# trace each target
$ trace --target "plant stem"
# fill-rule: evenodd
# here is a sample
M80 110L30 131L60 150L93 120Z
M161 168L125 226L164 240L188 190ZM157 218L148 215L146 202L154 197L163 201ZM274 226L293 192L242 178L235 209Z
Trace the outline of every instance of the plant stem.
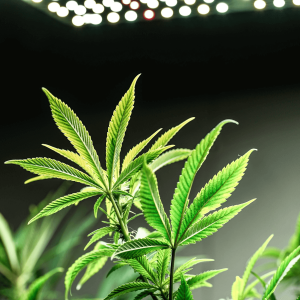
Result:
M173 300L173 280L174 270L175 256L176 248L173 248L172 251L171 263L170 276L169 294L169 300Z
M130 237L129 235L127 226L124 223L121 216L119 209L116 204L114 199L111 193L107 194L109 195L110 200L112 203L118 219L121 227L122 232L126 241L130 241Z
M126 241L130 241L131 240L130 235L129 235L127 226L124 223L119 210L118 206L117 206L111 193L108 193L110 200L112 203L117 216L118 220L119 221L122 232L123 236L124 234L124 238ZM152 293L150 294L153 300L158 300L158 298ZM142 275L144 282L148 282L148 280L143 276Z

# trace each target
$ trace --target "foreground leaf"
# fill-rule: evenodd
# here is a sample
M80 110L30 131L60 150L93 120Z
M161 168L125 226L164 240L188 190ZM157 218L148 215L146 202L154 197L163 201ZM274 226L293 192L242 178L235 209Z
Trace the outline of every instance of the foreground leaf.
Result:
M293 266L300 258L300 246L298 246L290 255L286 257L282 263L281 263L276 272L269 283L268 284L264 294L262 300L266 300L270 298L271 295L275 290L277 286L289 271Z
M156 290L155 286L152 285L144 282L131 282L122 285L112 291L104 300L108 300L122 295L131 292L146 289Z
M238 159L225 167L206 184L197 195L194 200L190 207L188 208L184 217L183 224L180 231L180 236L182 236L186 231L193 223L201 218L204 214L221 206L231 195L237 185L242 178L246 169L249 159L250 154L255 150L253 148L243 156Z
M113 181L113 175L117 166L118 161L125 133L131 114L133 108L134 100L134 93L135 85L137 80L141 74L138 74L134 79L129 89L122 98L116 108L110 121L107 135L106 146L106 159L107 173L109 182L109 186L112 187Z
M245 203L238 205L228 207L217 211L205 217L196 223L186 231L186 233L179 242L179 245L187 245L199 241L208 236L213 234L215 232L231 219L235 216L246 206L253 202L256 199L254 199Z
M89 263L85 273L78 284L76 288L77 290L81 289L82 285L90 278L95 274L99 272L100 269L102 269L106 262L108 258L108 256L103 256ZM95 245L94 250L99 250L107 248L99 242Z
M176 300L193 300L192 292L191 291L189 287L189 286L185 280L183 276L182 275L181 284L178 290L178 292L176 298Z
M207 271L195 276L187 281L187 283L189 286L191 290L201 287L206 281L207 280L223 272L229 270L226 268L218 270L213 270Z
M113 255L112 259L116 256L120 257L124 259L129 259L138 257L161 249L165 249L169 248L169 244L167 242L154 239L144 238L142 239L136 239L125 243L120 246Z
M42 89L48 98L54 120L58 127L62 132L69 140L80 155L82 157L83 157L92 169L94 173L98 175L101 181L104 186L106 185L104 174L101 167L100 163L99 158L94 148L93 143L89 134L85 127L73 111L63 102L59 99L55 97L46 89L42 87Z
M159 129L147 139L141 142L130 150L125 157L122 166L122 172L129 164L144 148L150 141L161 129Z
M66 287L65 294L65 299L67 300L68 298L68 292L70 289L74 280L80 271L86 266L90 263L102 257L106 256L110 256L114 253L114 249L101 249L99 250L94 250L90 252L85 254L76 260L73 264L68 270L65 277L65 289Z
M179 181L175 190L173 198L171 202L171 207L170 216L172 225L172 229L174 241L174 244L177 245L178 243L179 234L183 220L188 204L188 199L193 182L196 174L205 160L214 142L220 133L223 126L227 123L237 123L232 120L224 120L213 129L196 147L192 152L185 163L184 167L180 176Z
M151 169L144 162L142 174L142 179L140 191L140 195L142 208L147 223L155 229L159 231L170 243L172 242L170 224L166 214L163 207L159 194L156 177Z
M61 197L53 201L45 207L43 208L41 212L37 214L34 218L33 218L27 223L29 224L42 217L51 215L61 210L66 207L93 196L99 195L103 192L99 191L95 190L96 191L91 191L74 193L72 194Z
M95 231L88 235L94 234L90 240L86 246L85 246L84 250L86 250L91 244L100 239L111 232L115 231L115 228L109 227L104 227Z
M99 189L103 188L97 184L93 179L86 174L68 165L50 158L31 158L33 159L15 160L10 160L5 162L5 164L14 164L19 165L26 170L38 175L47 176L49 177L63 179L81 183L83 184L92 186Z

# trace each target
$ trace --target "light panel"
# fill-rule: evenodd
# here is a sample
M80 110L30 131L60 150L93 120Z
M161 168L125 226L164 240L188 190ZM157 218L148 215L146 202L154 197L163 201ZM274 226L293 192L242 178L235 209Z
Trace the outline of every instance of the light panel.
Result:
M250 11L260 11L270 9L276 10L283 9L287 7L300 7L300 0L205 0L111 0L22 0L45 12L60 21L77 27L84 26L92 26L101 24L118 24L128 22L134 22L170 19L171 18L185 18L187 23L190 17L200 18L203 17L209 17L215 14L223 15L229 13L249 10Z

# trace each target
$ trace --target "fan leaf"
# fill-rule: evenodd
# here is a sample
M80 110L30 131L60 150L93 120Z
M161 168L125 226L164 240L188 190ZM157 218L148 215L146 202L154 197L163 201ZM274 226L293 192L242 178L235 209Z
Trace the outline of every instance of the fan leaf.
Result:
M58 178L81 183L86 185L90 185L97 188L102 190L102 187L98 184L90 177L86 174L68 165L50 158L31 158L33 159L15 160L11 160L4 162L7 164L14 164L19 165L26 170L38 175L46 176L54 178Z
M29 224L42 217L51 215L61 210L66 207L88 198L101 194L101 191L96 191L79 192L71 194L59 198L55 200L50 203L39 212L36 216L31 219L28 223Z
M172 128L158 138L158 140L151 146L150 151L153 150L155 150L166 145L182 127L194 119L196 118L192 117L183 122L177 126Z
M235 189L244 174L246 167L248 163L250 154L255 150L253 148L243 156L238 159L225 167L206 184L204 188L198 193L193 202L187 210L185 215L179 236L181 237L191 225L201 218L204 214L221 206L231 195L231 194Z
M86 246L85 246L84 250L86 250L90 245L103 237L111 232L115 231L115 229L111 227L104 227L95 231L88 235L94 234L90 240Z
M187 245L199 241L208 236L213 234L215 232L231 219L239 213L243 208L251 203L257 199L253 199L245 203L238 205L228 207L217 211L205 217L196 223L187 230L186 233L179 242L179 245Z
M141 74L140 74L135 77L129 89L122 98L115 110L111 119L108 130L106 144L106 159L107 173L109 182L109 186L112 187L114 174L118 161L126 129L130 118L134 103L134 95L135 85L137 80Z
M191 291L189 287L189 286L185 280L183 276L181 278L181 284L179 288L176 296L176 300L193 300L192 292Z
M161 129L158 130L148 138L138 144L129 151L126 155L123 162L122 167L122 172L130 163L144 148L152 139Z
M220 123L203 139L201 141L192 152L185 163L184 167L180 176L179 181L175 190L173 198L171 202L171 208L170 215L172 227L173 236L174 240L174 244L177 245L178 243L179 234L183 220L188 204L188 199L193 182L196 174L205 160L214 142L220 133L223 126L227 123L238 123L232 120L225 120Z
M268 283L262 299L263 300L267 300L275 290L277 286L289 271L293 266L300 258L300 246L298 246L290 255L286 257L282 263L281 263L276 272L273 276L270 282Z
M165 241L156 240L156 239L143 238L141 239L136 239L125 243L120 246L113 255L112 259L116 256L120 257L124 259L130 259L145 255L145 254L162 249L164 249L169 248L169 244Z
M104 194L100 196L97 200L94 205L94 215L96 219L97 217L97 213L100 206L103 200L106 196L106 194Z
M155 172L161 168L172 163L180 161L185 159L190 155L192 151L188 149L173 149L175 150L171 150L161 155L151 163L149 165L153 172Z
M223 272L229 270L226 268L218 270L210 270L202 273L188 280L187 283L189 286L191 290L201 287L206 281L207 280Z
M159 194L156 177L150 167L144 163L142 173L142 179L140 191L141 204L144 215L147 222L150 226L157 230L171 243L172 239L171 236L171 232L169 220L164 210Z
M85 254L76 260L73 264L68 270L65 277L65 289L66 287L65 294L65 299L67 300L68 298L68 293L71 287L74 280L80 271L86 266L90 263L102 257L107 256L111 256L115 250L113 249L101 249L99 250L94 250L90 252Z
M42 176L37 176L29 179L24 182L24 184L27 184L32 182L41 180L53 178L49 176L44 176L40 175Z
M165 276L168 270L169 265L171 257L171 249L166 249L164 250L159 250L157 253L157 273L159 277L159 282L162 283L165 281Z
M85 127L73 111L63 102L59 99L55 97L46 89L42 88L48 98L54 120L58 127L62 132L68 139L77 151L81 157L83 157L92 169L94 173L98 175L100 180L104 186L106 186L106 182L103 171L100 164L99 158L94 148L93 143L89 134Z
M108 258L107 256L103 256L89 263L85 273L78 284L76 288L77 290L81 289L82 285L90 278L95 274L99 272L100 269L102 269L106 262ZM99 242L95 245L94 250L99 250L107 248Z
M122 295L131 292L146 289L156 290L155 286L152 285L144 282L129 282L118 287L111 292L104 300L108 300Z

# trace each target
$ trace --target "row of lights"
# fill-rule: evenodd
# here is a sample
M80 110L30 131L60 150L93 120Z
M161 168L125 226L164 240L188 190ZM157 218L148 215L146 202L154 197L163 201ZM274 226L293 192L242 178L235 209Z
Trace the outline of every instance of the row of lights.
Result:
M110 12L107 16L107 20L112 23L116 23L121 19L117 12L121 11L123 7L121 3L113 0L102 0L103 5L94 1L96 0L85 0L84 5L79 5L76 1L72 0L66 3L66 7L61 7L58 2L53 2L48 5L49 11L54 12L60 17L66 17L71 9L77 15L73 17L72 22L75 26L81 26L84 24L99 24L102 22L102 18L99 14L104 11L104 6L109 7L114 12ZM128 0L122 0L122 3L129 6L132 10L125 12L125 19L128 21L135 21L137 18L137 14L134 10L138 9L140 6L139 2ZM145 3L150 8L155 9L160 5L158 0L140 0L141 3ZM161 15L165 18L169 18L173 16L173 11L170 7L166 7L161 10ZM185 5L185 6L180 7L179 12L181 16L189 16L192 11L190 7ZM200 4L197 9L198 12L203 15L208 13L210 11L210 7L205 4ZM225 3L218 3L216 7L217 11L221 13L224 13L228 11L228 5ZM255 9L262 9L266 7L266 2L263 0L255 0L254 5ZM149 20L153 19L155 14L152 10L149 9L144 11L143 15L145 19ZM285 0L273 0L274 6L279 8L285 6ZM167 6L173 7L177 5L177 0L160 0L166 3ZM196 3L196 0L184 0L185 4L192 5ZM295 5L300 5L300 0L292 0ZM87 14L87 8L93 10L94 14ZM215 0L203 0L207 3L211 3ZM36 3L42 2L42 0L31 0Z

